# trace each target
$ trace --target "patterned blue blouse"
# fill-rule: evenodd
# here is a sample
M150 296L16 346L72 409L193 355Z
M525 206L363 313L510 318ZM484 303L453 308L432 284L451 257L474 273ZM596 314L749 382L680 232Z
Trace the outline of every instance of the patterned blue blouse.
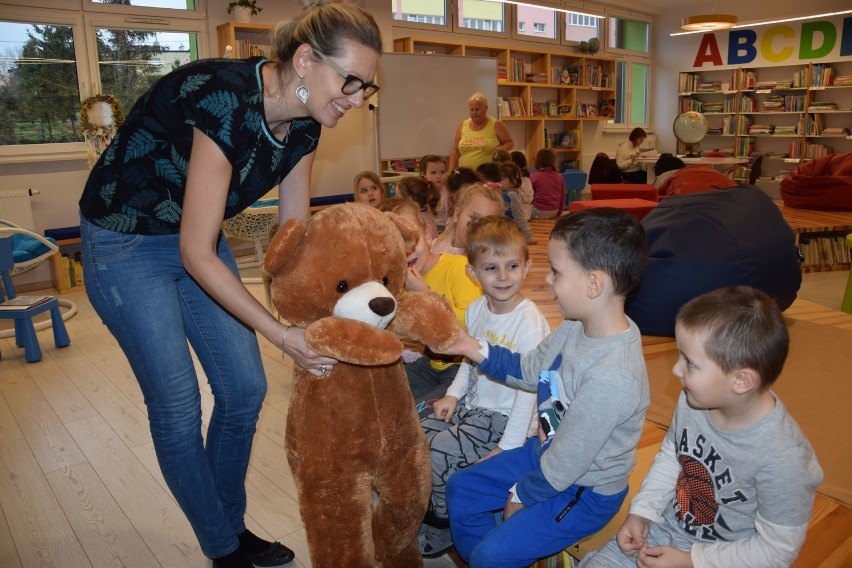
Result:
M182 66L161 78L135 104L112 142L92 170L80 201L81 213L95 225L118 232L149 235L176 234L179 230L194 127L203 132L217 144L233 167L228 192L225 214L226 219L239 213L281 182L301 158L315 150L322 127L311 118L293 119L289 135L281 143L270 131L264 115L261 68L266 59L252 58L247 60L217 59L200 60Z

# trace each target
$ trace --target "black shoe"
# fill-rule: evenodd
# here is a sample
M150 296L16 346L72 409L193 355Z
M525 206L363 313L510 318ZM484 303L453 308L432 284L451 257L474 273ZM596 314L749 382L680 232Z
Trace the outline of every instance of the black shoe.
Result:
M257 567L274 567L286 565L294 560L295 556L294 552L290 549L278 542L272 542L266 550L261 552L252 554L244 552L245 556Z

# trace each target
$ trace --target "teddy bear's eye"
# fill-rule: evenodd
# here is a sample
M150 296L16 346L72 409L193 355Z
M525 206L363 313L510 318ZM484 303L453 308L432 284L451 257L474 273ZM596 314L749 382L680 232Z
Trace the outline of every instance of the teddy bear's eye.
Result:
M337 283L336 290L339 293L345 293L348 289L348 283L344 280L342 280Z
M382 279L382 284L386 286L388 284L389 280L387 276L384 276Z

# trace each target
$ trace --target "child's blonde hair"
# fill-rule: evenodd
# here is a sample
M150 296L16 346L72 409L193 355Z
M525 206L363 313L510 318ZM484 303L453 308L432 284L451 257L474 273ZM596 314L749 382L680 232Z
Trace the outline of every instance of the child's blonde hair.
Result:
M529 251L526 238L519 226L511 219L502 215L493 215L477 219L472 225L467 237L466 252L470 264L474 264L479 254L494 254L498 256L503 256L518 248L522 249L524 261L529 260Z
M489 200L499 204L501 211L504 207L504 204L501 191L497 189L481 183L472 183L463 187L459 192L455 207L455 211L462 212L476 196L482 196Z
M408 197L393 197L384 200L378 205L378 209L383 212L391 212L401 216L406 215L415 220L419 227L425 231L428 229L420 216L420 208L418 204Z
M367 179L374 183L380 190L382 195L382 199L387 198L387 192L385 186L381 181L377 173L367 170L359 172L354 178L353 186L353 192L357 194L359 182L363 179Z

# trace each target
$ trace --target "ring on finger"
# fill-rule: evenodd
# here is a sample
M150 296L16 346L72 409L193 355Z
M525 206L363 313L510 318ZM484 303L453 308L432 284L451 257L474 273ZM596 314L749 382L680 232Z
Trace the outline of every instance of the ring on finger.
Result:
M328 372L328 368L327 366L323 364L324 365L320 365L319 369L322 374L326 374Z

